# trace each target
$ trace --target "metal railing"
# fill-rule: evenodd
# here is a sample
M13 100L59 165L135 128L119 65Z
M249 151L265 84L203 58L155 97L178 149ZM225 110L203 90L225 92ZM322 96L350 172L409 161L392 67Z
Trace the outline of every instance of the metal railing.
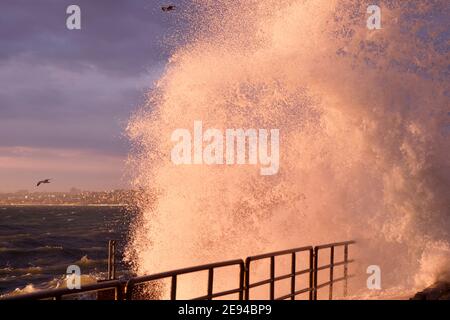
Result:
M170 294L170 300L176 300L177 294L177 277L181 275L205 271L208 271L207 294L193 299L194 300L210 300L214 298L225 296L238 293L239 295L239 300L242 300L244 291L244 277L245 269L243 260L233 260L229 261L210 264L187 268L141 277L133 278L128 281L125 288L127 301L132 299L135 287L140 284L152 282L169 278L171 279ZM215 293L213 292L214 282L214 270L220 268L229 267L232 266L239 266L239 287L237 288Z
M309 300L317 300L319 290L328 286L328 298L333 300L333 289L335 283L344 282L343 296L347 296L348 286L348 279L355 275L349 275L348 265L355 261L349 258L349 246L356 243L353 241L347 241L317 246L315 247L310 246L297 248L248 257L244 260L240 259L203 265L181 269L145 276L131 278L127 280L109 280L84 286L80 289L71 289L65 288L48 290L25 294L2 297L0 300L45 299L61 300L66 296L72 296L91 292L114 291L114 300L133 300L139 293L139 287L167 279L170 279L170 300L177 300L178 276L208 271L206 294L192 299L195 300L207 300L237 294L239 300L250 300L251 289L269 285L269 299L274 300L283 300L288 299L295 300L296 296L308 293ZM238 268L236 275L239 287L214 293L215 270L233 266ZM267 259L270 263L269 278L252 283L251 276L254 262ZM284 256L290 258L290 273L276 276L276 259ZM276 296L275 284L279 281L290 279L290 292L281 296ZM305 269L297 270L297 259L302 253L306 254L306 262L309 267ZM296 282L297 276L308 275L307 287L297 288ZM325 265L319 265L319 259L322 255L324 250L330 250L329 257L329 263ZM319 271L330 269L327 282L319 283ZM335 263L336 248L343 247L343 260ZM335 268L343 265L343 276L335 278ZM116 272L111 266L109 275Z
M311 300L313 291L313 246L304 247L281 251L270 253L249 257L246 260L245 300L250 300L250 289L270 284L269 288L270 300L284 300L290 298L294 300L297 295L309 292ZM270 259L270 278L253 283L250 282L251 268L251 262L256 261L263 260L266 259ZM287 256L291 256L291 273L279 276L275 276L276 257ZM275 297L275 282L290 278L290 294L279 297ZM297 270L296 266L297 254L303 252L309 252L309 269ZM296 290L296 276L297 276L308 273L309 273L309 287L300 290Z
M329 286L329 300L333 300L333 287L336 282L344 281L343 296L347 296L348 286L348 279L354 276L348 274L348 264L354 262L354 260L348 260L348 252L349 246L355 243L353 240L344 242L322 245L314 247L314 285L313 283L314 291L314 295L313 299L317 301L317 296L318 290L325 287ZM321 266L319 266L319 254L321 251L330 249L329 264ZM318 275L319 271L329 269L329 277L327 282L319 284L318 281L319 276ZM335 249L339 247L344 247L344 256L343 261L335 262ZM344 269L343 276L339 278L334 278L334 268L342 265Z

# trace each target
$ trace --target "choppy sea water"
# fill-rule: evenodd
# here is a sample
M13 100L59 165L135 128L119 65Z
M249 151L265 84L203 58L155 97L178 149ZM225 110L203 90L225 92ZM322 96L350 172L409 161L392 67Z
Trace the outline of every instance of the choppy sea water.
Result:
M117 240L116 256L118 276L128 273L128 267L121 262L131 214L122 207L78 207L48 206L28 206L26 207L0 207L0 296L15 291L19 293L64 286L66 270L69 265L78 265L81 269L83 281L89 282L98 279L105 278L107 273L108 240Z

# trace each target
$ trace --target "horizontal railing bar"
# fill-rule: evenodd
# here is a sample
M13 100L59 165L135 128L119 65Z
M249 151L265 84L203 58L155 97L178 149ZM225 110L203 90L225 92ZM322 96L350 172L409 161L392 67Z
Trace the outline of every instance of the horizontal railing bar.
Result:
M297 272L294 274L289 274L278 276L273 279L274 282L286 279L291 278L295 275L299 275L311 272L312 271L314 271L311 269L305 269L307 270L302 270ZM249 285L249 288L252 288L264 285L269 283L273 280L269 279L267 279L257 282L253 283Z
M288 294L284 296L276 298L275 300L284 300L288 298L290 298L297 295L312 291L314 289L310 288L304 288L306 289L299 290L294 293Z
M330 285L330 284L339 282L344 280L347 279L354 277L356 275L348 275L347 277L343 277L332 280L334 281L329 281L325 283L321 284L316 287L316 291L317 290Z
M125 285L125 282L118 280L110 280L112 281L107 281L91 284L84 286L79 289L74 289L64 288L33 292L25 294L2 297L1 296L0 300L14 300L25 299L36 300L50 298L59 298L66 295L73 295L82 293L86 293L94 291L101 291L105 290L110 289L120 290L121 286Z
M288 275L284 275L278 276L274 278L273 277L273 282L279 281L281 280L288 279L293 277L293 274L286 274Z
M304 269L306 270L297 271L295 274L296 276L299 275L300 275L312 272L315 270L311 269Z
M248 287L248 289L257 287L271 283L271 280L269 279L265 280L264 280L254 283L250 284Z
M330 244L320 245L315 247L315 249L319 250L333 247L337 247L342 246L354 244L357 242L353 241L345 241L343 242L339 242Z
M175 275L181 275L195 272L204 271L211 269L226 267L231 266L239 266L244 264L243 260L233 260L219 263L215 263L180 269L161 273L133 278L129 279L129 283L133 285L145 282L153 281L171 277Z
M352 260L343 261L336 263L326 265L318 267L317 270L318 271L319 271L331 268L332 266L335 267L342 265L353 263L355 260L352 259Z
M244 291L244 289L236 288L238 289L234 289L217 293L216 293L209 295L204 295L206 296L198 297L190 300L204 300L211 299L223 296L225 296L238 293Z
M263 259L277 256L290 254L305 251L313 250L313 246L305 246L307 247L302 247L285 250L268 253L259 255L251 256L246 258L246 261L254 261Z

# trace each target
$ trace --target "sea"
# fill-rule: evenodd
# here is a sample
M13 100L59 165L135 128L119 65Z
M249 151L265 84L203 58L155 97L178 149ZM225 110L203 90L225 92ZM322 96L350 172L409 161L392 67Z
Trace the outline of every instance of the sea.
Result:
M127 276L130 272L130 267L122 261L132 214L125 207L107 206L0 206L0 296L13 294L26 293L44 289L58 288L65 286L67 268L71 265L78 265L81 269L82 283L88 283L107 278L108 250L108 240L116 240L116 261L117 277Z

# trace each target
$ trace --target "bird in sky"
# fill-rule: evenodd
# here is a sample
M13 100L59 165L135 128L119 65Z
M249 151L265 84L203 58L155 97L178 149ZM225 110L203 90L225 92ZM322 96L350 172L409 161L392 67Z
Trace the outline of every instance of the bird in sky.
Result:
M38 187L42 184L49 184L51 179L44 179L46 180L42 180L38 182L36 186Z
M161 7L162 11L167 12L175 10L176 6L172 5L167 5L169 6L163 6Z

